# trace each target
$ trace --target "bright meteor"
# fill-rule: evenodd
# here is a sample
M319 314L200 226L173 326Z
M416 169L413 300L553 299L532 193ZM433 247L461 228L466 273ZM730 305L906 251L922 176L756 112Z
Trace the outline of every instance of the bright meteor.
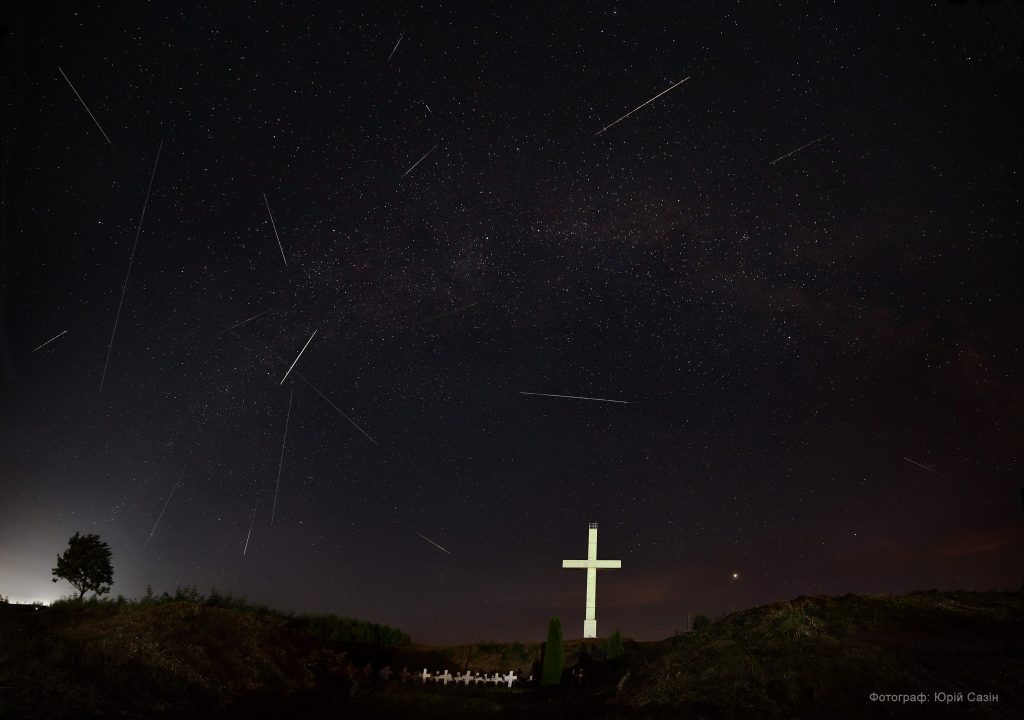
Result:
M596 133L594 137L598 136L634 113L638 110L669 92L683 83L690 79L691 75L687 77L671 86L667 89L638 106L610 124L606 126Z
M575 399L591 401L604 402L622 404L631 404L630 401L580 396L563 395L521 391L519 394L524 395L550 397L558 398Z
M416 534L420 536L420 537L433 545L448 554L452 556L452 553L442 546L432 540L421 534L417 532Z

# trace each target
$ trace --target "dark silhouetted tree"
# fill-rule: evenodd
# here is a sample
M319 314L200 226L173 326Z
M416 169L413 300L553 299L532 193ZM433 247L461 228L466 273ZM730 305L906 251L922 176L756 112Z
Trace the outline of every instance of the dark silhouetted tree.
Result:
M560 684L564 660L562 634L560 619L556 616L550 619L543 661L541 681L541 687L556 686Z
M699 633L706 632L711 627L712 623L711 619L706 615L702 614L698 614L693 618L692 629L693 631Z
M620 632L617 628L614 633L605 642L605 651L606 659L611 660L623 656L625 652Z
M111 551L108 544L100 540L99 536L95 534L82 535L77 532L69 541L69 547L57 559L57 566L52 570L53 582L63 579L70 583L79 593L79 600L89 591L94 592L97 596L108 592L112 583L113 569L111 562Z

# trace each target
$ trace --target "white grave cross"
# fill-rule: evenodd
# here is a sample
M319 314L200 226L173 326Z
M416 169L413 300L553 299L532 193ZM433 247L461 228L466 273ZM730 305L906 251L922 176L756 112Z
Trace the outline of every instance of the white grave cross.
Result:
M588 540L588 556L586 560L562 560L562 569L587 569L587 585L585 614L583 638L597 638L596 609L596 570L601 569L621 569L621 560L597 560L597 533L598 525L592 521L589 525Z

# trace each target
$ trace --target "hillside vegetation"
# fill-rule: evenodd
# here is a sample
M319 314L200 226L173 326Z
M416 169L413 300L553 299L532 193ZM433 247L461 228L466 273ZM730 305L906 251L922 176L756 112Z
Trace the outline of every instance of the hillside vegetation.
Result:
M635 708L675 707L707 718L876 717L934 717L1011 718L1024 716L1024 593L929 592L895 596L858 596L802 598L730 614L701 633L689 633L673 640L670 648L657 660L632 669L622 686L616 701ZM870 693L927 693L929 701L923 704L884 703L870 700ZM934 692L963 693L965 700L946 704L933 700ZM995 702L968 702L968 692L999 695Z
M373 673L363 676L362 666L437 670L535 673L542 651L540 643L481 643L443 648L416 645L394 628L330 616L293 616L217 595L206 598L187 592L139 601L60 603L49 609L0 604L0 718L194 718L209 717L439 718L512 717L555 718L906 718L959 717L1005 719L1024 717L1024 593L921 592L902 596L859 596L802 598L735 613L700 630L653 643L624 642L625 655L606 661L602 641L566 641L562 687L447 687L382 681ZM936 692L998 694L998 702L911 705L871 702L869 694ZM573 679L575 664L586 669L584 682Z
M264 706L323 704L324 694L346 690L344 644L374 643L374 647L408 645L408 636L391 627L328 615L292 615L213 593L208 599L187 588L173 596L149 597L139 601L60 602L49 608L0 604L0 717L67 718L102 716L143 717L184 714L196 710L209 713L250 704Z

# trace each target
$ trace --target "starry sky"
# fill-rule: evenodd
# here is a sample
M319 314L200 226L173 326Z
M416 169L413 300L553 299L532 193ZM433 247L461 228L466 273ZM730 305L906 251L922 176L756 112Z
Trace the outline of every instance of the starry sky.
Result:
M38 4L3 15L3 239L0 260L0 592L16 600L55 599L71 588L50 583L50 568L74 531L99 533L113 548L116 595L195 584L291 610L328 611L395 625L427 643L542 639L549 615L561 615L568 638L582 634L584 572L561 569L561 559L585 557L587 522L600 523L599 556L624 564L598 575L598 630L653 640L685 627L687 614L722 612L802 595L1019 587L1024 551L1021 499L1022 319L1019 101L1024 77L1021 5L1006 3L748 5L744 3L424 5L243 3ZM690 78L605 131L601 129L685 78ZM543 393L626 401L617 403L522 394Z

